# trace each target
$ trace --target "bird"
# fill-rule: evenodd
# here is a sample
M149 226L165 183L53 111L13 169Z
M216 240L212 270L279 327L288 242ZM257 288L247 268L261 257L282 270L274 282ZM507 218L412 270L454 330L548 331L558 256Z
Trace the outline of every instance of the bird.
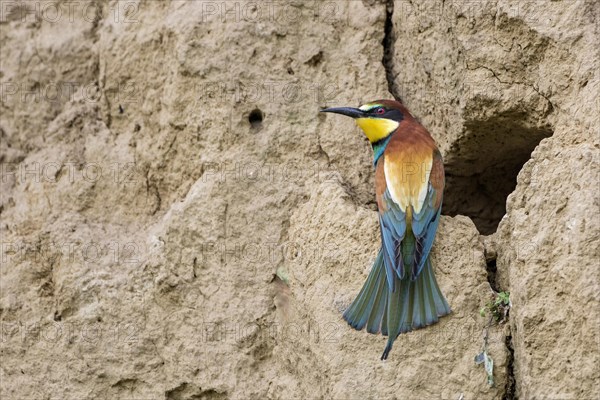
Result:
M381 360L387 359L395 341L400 334L431 325L450 313L451 309L440 289L435 277L430 254L440 219L445 179L445 175L442 157L433 138L426 128L417 121L403 104L395 100L376 100L362 105L357 108L349 107L324 108L321 112L339 114L353 118L371 144L373 151L373 165L375 169L375 191L381 239L381 247L363 287L355 299L345 311L343 317L351 327L359 331L366 327L367 332L374 334L380 333L388 338Z

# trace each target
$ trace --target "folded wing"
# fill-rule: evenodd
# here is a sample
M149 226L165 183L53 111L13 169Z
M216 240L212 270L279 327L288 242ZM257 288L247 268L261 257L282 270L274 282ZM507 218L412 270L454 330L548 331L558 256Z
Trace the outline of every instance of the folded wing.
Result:
M431 160L431 170L426 175L428 179L425 195L421 203L415 196L408 201L403 199L406 203L403 210L390 193L388 182L393 180L385 179L384 159L382 158L377 167L376 176L377 200L379 208L382 243L382 252L389 289L395 291L394 274L402 281L409 272L411 280L415 280L422 271L433 244L439 222L444 184L444 172L441 156L436 149ZM410 188L404 192L411 192Z

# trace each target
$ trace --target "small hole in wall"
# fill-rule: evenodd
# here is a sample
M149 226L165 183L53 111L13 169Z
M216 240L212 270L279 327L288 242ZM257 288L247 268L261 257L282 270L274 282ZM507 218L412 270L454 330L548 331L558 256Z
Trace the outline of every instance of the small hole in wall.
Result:
M248 119L252 128L257 129L261 127L264 116L263 112L260 109L256 108L250 112Z

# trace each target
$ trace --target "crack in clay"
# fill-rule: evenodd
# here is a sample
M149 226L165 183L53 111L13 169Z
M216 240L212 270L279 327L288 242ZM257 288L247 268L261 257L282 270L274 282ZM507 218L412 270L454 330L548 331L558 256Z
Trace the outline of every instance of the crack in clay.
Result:
M399 89L395 83L394 68L394 56L393 49L396 39L393 27L394 0L386 0L386 17L384 27L384 37L382 41L383 49L383 54L382 63L385 70L386 79L389 93L398 101L402 102Z
M505 344L508 351L507 370L507 374L503 398L502 396L502 400L514 400L516 397L516 381L514 373L514 349L512 341L512 333L509 333L505 338Z
M106 86L106 63L105 61L102 68L100 50L98 50L98 59L96 65L96 71L98 76L97 81L98 88L104 101L104 105L106 108L105 116L106 120L106 125L109 130L111 130L112 122L111 108L112 106L109 98L105 90Z
M509 332L504 337L505 346L508 353L506 371L506 378L504 386L504 392L502 396L502 400L515 400L516 381L514 373L514 350L512 342L512 335L510 321L510 307L505 317ZM497 252L496 245L494 241L483 240L484 252L484 256L486 264L487 280L495 294L508 289L501 288L497 278Z
M106 61L102 62L102 57L100 46L97 46L97 59L94 66L94 73L97 77L97 86L106 108L105 116L106 120L106 127L110 130L112 125L111 104L110 100L105 90L106 86ZM98 44L99 40L98 30L102 17L101 11L101 5L96 1L92 2L96 10L96 13L92 21L91 32L94 44Z
M150 173L150 169L148 168L145 173L145 178L146 192L147 196L151 194L150 193L151 188L154 192L154 194L156 201L156 203L154 209L152 210L150 215L154 215L159 211L161 207L162 201L158 187L156 183L152 183L151 184L149 175Z
M331 167L331 159L329 155L323 148L321 144L320 131L318 128L317 133L317 145L319 149L319 153L323 155L326 159L328 168L329 167Z
M549 103L550 107L548 114L554 110L555 106L546 94L542 93L535 85L530 83L518 81L505 81L501 80L497 73L489 67L482 65L475 67L470 67L467 62L466 68L471 71L479 69L483 69L487 70L491 72L493 76L499 83L509 85L514 85L516 84L526 86L532 88L537 94L545 99Z

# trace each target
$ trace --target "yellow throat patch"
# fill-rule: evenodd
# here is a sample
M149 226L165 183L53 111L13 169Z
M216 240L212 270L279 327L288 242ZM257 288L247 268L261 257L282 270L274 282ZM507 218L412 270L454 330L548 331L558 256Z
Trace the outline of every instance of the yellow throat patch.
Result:
M379 142L378 141L385 138L399 126L399 122L393 120L380 118L357 118L355 120L357 124L363 131L371 143Z

